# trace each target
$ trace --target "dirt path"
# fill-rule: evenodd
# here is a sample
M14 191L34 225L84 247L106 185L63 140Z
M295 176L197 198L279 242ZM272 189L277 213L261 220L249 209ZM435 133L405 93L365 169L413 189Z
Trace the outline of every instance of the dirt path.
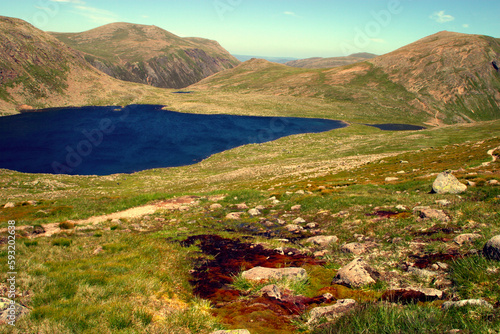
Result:
M100 216L95 216L81 220L71 221L76 225L95 225L108 220L119 219L130 219L139 218L143 216L153 214L159 210L181 210L197 203L199 197L195 196L185 196L177 198L171 199L152 204L132 208L122 211ZM45 231L45 233L35 234L31 237L48 237L61 232L59 225L60 223L43 224L42 226ZM19 231L25 230L33 227L29 225L25 225L15 228ZM0 229L0 233L6 233L8 228Z

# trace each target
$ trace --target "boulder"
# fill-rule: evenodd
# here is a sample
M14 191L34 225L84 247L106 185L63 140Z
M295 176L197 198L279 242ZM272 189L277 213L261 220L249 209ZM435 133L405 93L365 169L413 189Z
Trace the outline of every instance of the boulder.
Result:
M464 184L460 183L456 177L449 171L445 171L447 172L440 173L437 177L433 183L432 188L435 193L442 194L458 194L464 192L468 187Z
M337 301L334 305L322 307L317 307L313 308L310 312L308 323L309 325L314 324L318 322L323 318L330 322L342 316L348 312L354 309L357 304L355 300L351 299L342 299Z
M375 283L380 276L380 274L374 270L364 261L360 258L357 258L344 267L339 270L331 283L336 284L344 285L350 287L360 287L364 285Z
M467 299L469 300L453 301L448 301L443 303L442 306L443 309L448 309L454 307L476 306L480 307L484 307L493 309L492 305L486 301L481 299Z
M314 236L316 237L312 237L305 239L304 243L310 243L323 247L327 247L331 244L335 243L338 241L338 237L334 236Z
M500 261L500 235L497 235L488 241L485 245L483 249L483 252L484 256L490 259L496 260Z
M265 281L273 279L279 280L282 279L297 280L295 281L303 280L307 278L307 273L305 269L301 268L292 267L286 268L270 268L262 267L258 266L251 269L242 273L242 278L253 281Z
M468 234L463 234L459 235L454 238L454 242L458 244L458 245L469 244L473 243L476 240L482 238L482 236L478 234L470 233Z

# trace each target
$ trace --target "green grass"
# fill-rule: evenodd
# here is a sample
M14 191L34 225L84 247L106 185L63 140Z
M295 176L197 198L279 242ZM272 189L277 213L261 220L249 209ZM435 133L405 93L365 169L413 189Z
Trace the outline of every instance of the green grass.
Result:
M443 311L434 306L417 306L413 305L405 306L399 306L368 304L362 306L345 316L341 318L331 325L327 324L312 332L316 334L337 333L393 334L406 333L443 333L455 329L463 330L467 333L492 333L497 332L500 328L500 316L494 311L474 308L454 309L447 311Z

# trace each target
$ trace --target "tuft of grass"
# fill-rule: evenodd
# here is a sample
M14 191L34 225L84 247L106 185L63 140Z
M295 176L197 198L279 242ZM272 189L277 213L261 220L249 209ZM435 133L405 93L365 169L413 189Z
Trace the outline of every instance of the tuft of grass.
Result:
M416 334L425 333L445 333L451 330L456 329L471 333L495 333L500 329L500 316L492 310L472 308L455 308L445 311L433 306L420 306L416 305L398 306L368 303L342 317L332 324L325 324L313 330L314 334L346 333L387 334L412 333Z
M497 283L500 282L500 262L487 259L480 255L473 255L453 261L450 271L450 277L454 285L455 292L463 299L476 298L484 298L492 300L494 302L500 299L500 285Z
M51 244L54 246L68 247L72 244L72 240L67 238L57 238L53 240L52 240Z

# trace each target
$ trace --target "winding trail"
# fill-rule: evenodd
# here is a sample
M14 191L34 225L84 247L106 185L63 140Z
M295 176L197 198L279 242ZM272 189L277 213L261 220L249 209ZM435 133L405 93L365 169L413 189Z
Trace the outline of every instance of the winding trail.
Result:
M133 219L152 214L159 210L181 210L197 203L199 197L195 196L183 196L181 197L167 200L152 204L131 208L126 210L104 215L90 217L90 218L80 220L72 221L75 225L95 225L108 220L119 219ZM45 232L38 234L33 234L30 238L41 237L48 237L61 232L60 223L51 223L42 225ZM29 225L15 227L17 231L21 231L34 227ZM8 231L7 227L0 230L0 233L4 233Z

